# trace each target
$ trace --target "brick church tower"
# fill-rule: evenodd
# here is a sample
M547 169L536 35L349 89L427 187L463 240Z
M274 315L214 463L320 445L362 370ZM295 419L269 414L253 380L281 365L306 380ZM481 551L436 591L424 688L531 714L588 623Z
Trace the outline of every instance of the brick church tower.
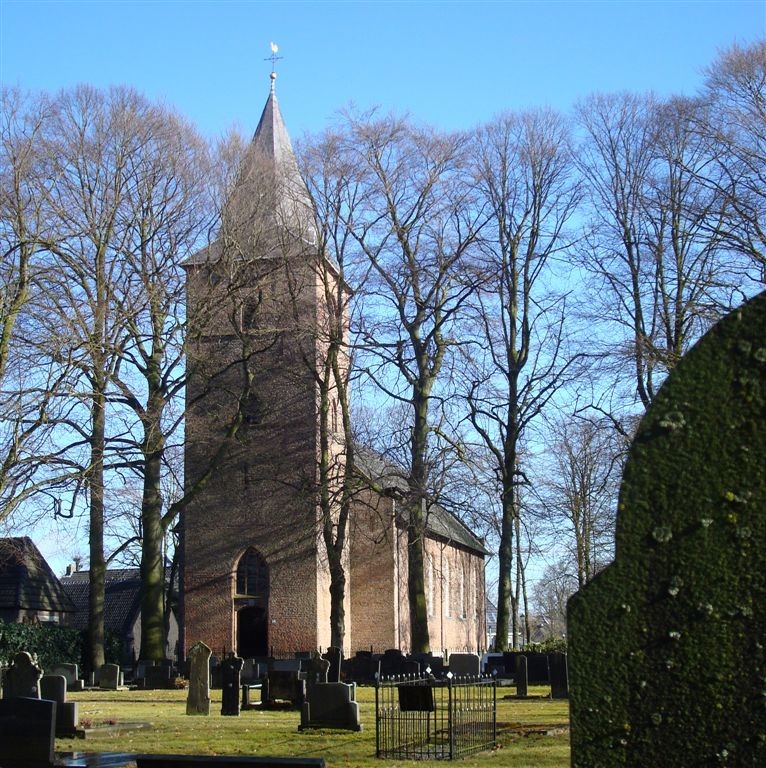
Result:
M202 640L218 653L232 650L245 657L312 649L329 645L329 578L317 534L316 473L319 441L317 387L311 368L321 354L320 327L324 292L317 272L317 240L309 195L301 177L276 98L273 83L259 123L225 204L218 239L187 262L187 306L190 340L185 457L186 490L193 498L181 515L182 625L181 652L185 655L191 645Z

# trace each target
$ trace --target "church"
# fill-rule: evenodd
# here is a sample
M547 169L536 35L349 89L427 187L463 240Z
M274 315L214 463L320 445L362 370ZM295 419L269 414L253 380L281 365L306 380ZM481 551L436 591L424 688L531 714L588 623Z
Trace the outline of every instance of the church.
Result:
M299 169L276 97L272 71L271 88L258 125L224 205L221 228L214 241L187 261L187 318L190 340L185 457L186 490L192 500L182 512L179 525L181 561L181 655L200 640L219 653L233 651L243 657L286 655L330 646L330 574L320 529L316 486L320 423L318 388L312 365L321 358L326 344L320 329L327 314L327 279L340 280L331 259L319 255L311 199ZM344 652L411 650L407 582L407 526L401 501L406 485L402 472L374 452L355 445L353 470L362 483L352 502L344 564L346 575ZM431 649L481 652L485 645L485 546L456 516L434 504L429 513L425 549L425 586ZM346 455L338 402L333 397L329 415L334 460L342 465ZM332 290L348 290L336 282Z

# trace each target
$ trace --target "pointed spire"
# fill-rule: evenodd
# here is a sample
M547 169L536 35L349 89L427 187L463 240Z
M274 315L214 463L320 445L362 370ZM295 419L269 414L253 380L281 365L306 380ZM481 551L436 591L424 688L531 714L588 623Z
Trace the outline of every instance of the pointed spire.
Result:
M272 209L268 214L276 223L307 243L317 243L317 235L314 224L313 207L309 193L301 174L279 106L275 91L276 74L273 69L275 61L280 58L276 56L277 47L272 42L272 66L270 91L250 145L246 151L238 180L226 206L238 218L252 222L253 216L261 218L268 213L262 209L256 211L251 209L269 199ZM265 199L262 194L266 189L269 193Z

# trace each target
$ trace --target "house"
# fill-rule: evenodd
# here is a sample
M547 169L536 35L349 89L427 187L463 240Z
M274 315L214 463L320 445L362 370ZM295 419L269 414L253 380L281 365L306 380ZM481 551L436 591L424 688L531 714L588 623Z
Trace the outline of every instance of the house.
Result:
M72 601L32 540L27 537L0 538L0 620L11 623L51 623L70 627L76 608Z
M138 657L141 632L141 589L140 572L138 568L126 568L124 569L107 569L105 576L104 627L106 633L120 639L122 643L120 663L124 666L132 666ZM75 608L70 625L83 631L88 626L89 612L90 571L79 571L69 567L65 576L61 578L61 586ZM166 652L167 658L176 658L178 635L178 623L174 612L170 611L168 625Z
M218 653L233 651L244 657L307 651L330 646L330 573L317 525L319 511L315 494L320 418L317 382L306 362L321 359L326 344L323 321L328 315L327 296L345 290L331 260L318 252L311 200L300 173L272 86L259 123L223 211L221 231L215 241L187 260L187 316L192 342L189 348L185 453L185 484L192 497L179 520L181 583L181 653L201 640ZM354 467L358 476L369 481L354 500L346 553L345 654L364 649L411 648L407 583L407 530L402 501L402 474L374 453L359 450ZM435 649L478 651L485 647L484 594L484 545L469 529L445 509L432 504L424 543L430 644ZM331 448L336 472L343 468L346 454L338 402L331 398L327 423L332 431ZM242 417L235 439L227 439L227 428Z

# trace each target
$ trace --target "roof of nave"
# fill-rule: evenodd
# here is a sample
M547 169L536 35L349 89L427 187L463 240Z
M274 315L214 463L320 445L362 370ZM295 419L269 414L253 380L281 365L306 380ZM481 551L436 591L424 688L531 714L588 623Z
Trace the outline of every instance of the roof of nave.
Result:
M406 492L408 487L404 470L379 453L357 444L354 448L354 466L361 474L385 492ZM439 504L430 504L427 519L427 529L430 534L461 545L485 555L489 554L482 540L477 536L453 513Z

